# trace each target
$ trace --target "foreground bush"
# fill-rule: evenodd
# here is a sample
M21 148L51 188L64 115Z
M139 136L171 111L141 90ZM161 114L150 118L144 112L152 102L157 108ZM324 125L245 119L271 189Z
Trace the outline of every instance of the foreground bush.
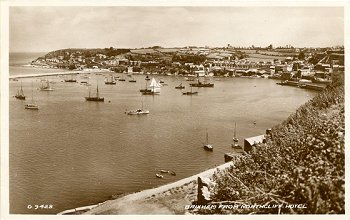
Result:
M259 144L250 154L238 155L233 159L234 166L222 172L218 172L212 177L217 183L213 190L213 204L239 205L241 208L206 210L198 210L202 214L208 213L213 214L240 213L244 214L255 213L294 214L292 213L314 214L335 213L340 214L345 212L345 172L344 137L345 133L344 90L344 81L341 75L336 75L333 83L311 100L302 106L282 124L273 128L271 135L267 137L267 144ZM253 204L265 205L265 207L244 208L245 205L255 205ZM289 204L302 204L304 208L290 208Z

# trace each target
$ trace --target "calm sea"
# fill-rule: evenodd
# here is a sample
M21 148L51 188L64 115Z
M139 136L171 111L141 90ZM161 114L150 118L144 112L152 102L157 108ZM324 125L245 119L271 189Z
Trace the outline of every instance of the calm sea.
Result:
M64 77L55 76L42 78L51 81L55 91L47 92L38 90L41 78L23 79L22 84L27 100L31 100L32 88L34 101L40 106L38 111L25 110L23 105L27 102L13 98L22 81L10 81L9 101L10 109L10 212L18 214L54 214L63 210L97 203L111 198L112 195L137 191L158 186L190 176L224 162L224 153L233 151L231 146L235 121L237 124L237 135L242 145L245 138L266 133L265 130L283 121L302 104L314 96L314 92L291 87L276 86L276 81L267 79L227 78L210 79L215 83L215 88L199 88L197 96L184 96L174 87L182 82L186 85L186 92L189 88L187 82L180 77L165 76L157 78L169 84L161 88L161 94L154 96L141 96L138 90L145 87L145 76L134 76L137 82L117 82L117 85L106 85L102 82L109 73L98 75L90 75L91 88L78 83L64 83ZM23 74L37 72L52 71L21 66L43 54L10 54L10 75ZM94 93L98 82L101 96L105 97L105 103L86 102L83 97L88 95L89 89ZM142 106L150 111L150 115L136 116L125 115L124 111L138 108ZM165 175L163 179L156 179L155 172L160 169L175 171L177 176ZM209 142L214 145L214 152L205 151L202 146L205 141L207 129L209 136ZM28 205L45 205L52 204L53 209L27 209ZM78 75L77 81L87 80Z

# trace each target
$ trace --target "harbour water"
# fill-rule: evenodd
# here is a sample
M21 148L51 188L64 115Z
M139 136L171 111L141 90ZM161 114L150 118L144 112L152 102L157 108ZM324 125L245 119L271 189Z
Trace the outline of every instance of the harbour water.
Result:
M224 162L224 153L234 151L231 146L235 121L237 125L237 135L242 145L244 138L265 133L265 128L270 128L284 120L301 105L314 96L315 92L292 87L284 87L276 85L276 81L268 79L226 78L215 78L210 80L216 84L214 88L195 88L199 93L193 96L183 96L180 90L173 89L182 82L186 87L185 91L189 90L188 84L182 77L168 76L157 76L169 85L162 87L160 95L150 96L142 96L139 90L145 87L145 76L140 75L134 76L136 83L129 83L127 76L125 82L119 82L115 85L105 85L104 80L110 73L99 75L89 74L92 86L63 82L65 77L53 76L41 78L50 80L55 91L41 91L37 89L40 85L40 78L27 78L22 80L23 90L28 99L24 101L13 98L22 81L10 81L9 101L10 161L10 214L54 214L66 209L93 204L109 199L114 195L142 190L154 187L193 175L210 167ZM29 60L36 58L38 54L27 54L20 57L10 56L10 75L15 75L47 70L21 66ZM88 95L90 88L93 95L98 82L100 93L105 99L104 103L86 102L84 97ZM150 115L134 116L126 115L125 111L142 107L150 111ZM34 101L40 106L38 111L25 110L23 105L31 99L32 84ZM175 171L177 176L165 175L163 179L155 178L155 172L160 169ZM213 152L204 151L203 146L206 135L208 129L209 141L215 147ZM28 209L28 205L46 205L53 204L53 209ZM77 81L87 80L77 74Z

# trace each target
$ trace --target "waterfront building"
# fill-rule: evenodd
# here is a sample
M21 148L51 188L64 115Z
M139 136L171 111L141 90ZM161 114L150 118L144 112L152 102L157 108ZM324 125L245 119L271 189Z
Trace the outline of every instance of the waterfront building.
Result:
M253 150L253 146L254 148L256 144L263 143L265 142L265 135L259 135L257 136L256 136L244 139L244 151L248 152L249 151Z

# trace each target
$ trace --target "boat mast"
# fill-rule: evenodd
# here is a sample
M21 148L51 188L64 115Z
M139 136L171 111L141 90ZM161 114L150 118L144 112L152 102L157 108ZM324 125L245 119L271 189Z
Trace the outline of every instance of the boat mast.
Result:
M33 94L33 80L32 83L32 103L34 103Z
M96 94L97 98L99 98L99 94L98 85L97 83L97 90Z
M21 82L21 88L20 93L23 97L24 95L22 87L22 80Z
M208 144L209 143L208 140L208 132L206 128L206 143Z
M234 136L235 141L236 139L236 121L235 123Z

